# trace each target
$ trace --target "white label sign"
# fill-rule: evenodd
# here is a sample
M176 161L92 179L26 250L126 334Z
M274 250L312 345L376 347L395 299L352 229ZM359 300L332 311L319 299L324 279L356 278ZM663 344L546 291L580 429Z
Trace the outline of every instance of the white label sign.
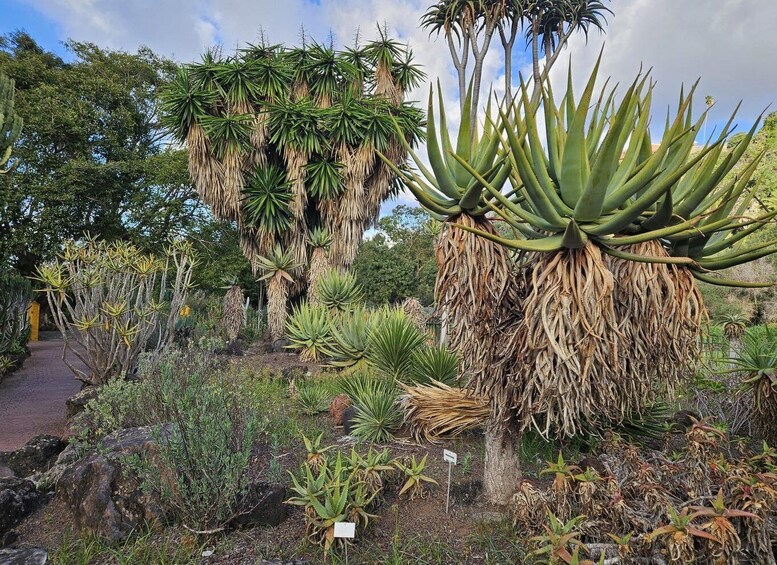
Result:
M349 522L339 522L334 524L334 538L355 538L355 523Z
M457 454L454 452L448 450L444 450L444 461L447 462L451 463L455 465L457 464Z

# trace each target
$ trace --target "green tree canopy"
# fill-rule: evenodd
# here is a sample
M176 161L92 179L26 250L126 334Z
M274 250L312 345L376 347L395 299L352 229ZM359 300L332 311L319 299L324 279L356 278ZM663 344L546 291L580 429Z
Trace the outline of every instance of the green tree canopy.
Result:
M408 297L417 297L425 306L434 302L434 287L437 268L434 255L435 235L429 228L431 218L424 209L400 205L395 208L392 213L379 221L378 233L361 243L354 265L357 278L364 289L368 302L375 304L396 303Z
M52 256L62 241L88 232L106 239L125 238L150 251L164 243L168 236L186 234L197 221L208 220L188 177L185 152L167 147L157 116L158 91L175 73L175 64L142 47L134 54L103 49L93 44L70 41L65 45L73 59L69 62L42 48L27 33L16 32L0 38L0 70L16 81L16 110L24 121L24 128L14 148L15 171L0 178L0 263L16 267L22 274L30 274L36 264Z

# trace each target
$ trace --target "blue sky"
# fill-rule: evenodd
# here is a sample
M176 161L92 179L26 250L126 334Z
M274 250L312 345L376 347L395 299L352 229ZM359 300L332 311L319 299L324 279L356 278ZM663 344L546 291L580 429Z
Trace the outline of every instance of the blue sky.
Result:
M0 23L0 34L6 34L19 29L24 29L43 47L64 56L66 52L60 38L64 36L62 30L58 29L56 21L45 16L27 3L16 0L2 0L5 5L2 11L4 15Z
M363 38L375 36L376 24L386 25L394 37L410 44L431 80L441 79L447 105L456 108L456 83L447 48L442 40L433 41L417 24L431 0L0 0L0 33L24 28L44 47L66 56L62 41L69 38L132 52L144 44L159 53L183 61L196 60L206 47L222 41L226 50L257 39L262 29L272 42L297 43L303 25L308 36L324 41L331 32L337 44L350 43L357 29ZM593 32L587 43L582 36L573 37L568 50L577 71L575 82L581 84L606 39L601 74L623 84L631 81L641 66L653 68L653 77L658 83L654 93L655 123L660 124L667 105L674 105L682 83L688 84L702 76L698 92L702 101L707 94L716 99L708 124L709 132L724 122L740 99L744 100L738 120L739 129L747 128L766 106L777 101L777 35L773 30L777 17L777 0L612 0L610 4L615 14L608 23L606 36ZM503 74L499 44L495 42L485 64L484 82L501 89ZM567 65L566 58L554 68L554 77L563 80ZM424 85L410 97L425 100L428 85ZM518 56L517 67L526 70L526 57Z

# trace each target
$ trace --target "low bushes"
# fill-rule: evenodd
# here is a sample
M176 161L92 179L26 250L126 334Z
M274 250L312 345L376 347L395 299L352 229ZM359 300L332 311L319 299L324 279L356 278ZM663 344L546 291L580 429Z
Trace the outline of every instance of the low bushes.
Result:
M254 442L267 420L259 419L250 382L197 350L169 350L157 356L144 356L140 365L138 383L114 380L102 387L97 398L89 402L78 421L86 427L78 437L85 448L101 437L117 429L142 425L154 425L158 448L149 458L133 457L126 461L142 481L144 489L158 496L171 517L196 531L221 529L234 517L238 503L248 484L247 470ZM161 434L161 423L171 423L170 433Z
M25 347L29 333L29 326L27 314L31 298L31 287L29 281L13 273L0 273L0 379L6 373L15 368L26 353Z

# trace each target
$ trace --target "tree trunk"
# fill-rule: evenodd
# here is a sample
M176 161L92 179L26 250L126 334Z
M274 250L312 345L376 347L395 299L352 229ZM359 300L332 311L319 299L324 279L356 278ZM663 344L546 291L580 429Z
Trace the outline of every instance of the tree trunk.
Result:
M491 503L501 505L508 504L517 490L520 477L519 442L519 436L503 426L497 429L490 425L485 435L485 456L484 487L487 499Z

